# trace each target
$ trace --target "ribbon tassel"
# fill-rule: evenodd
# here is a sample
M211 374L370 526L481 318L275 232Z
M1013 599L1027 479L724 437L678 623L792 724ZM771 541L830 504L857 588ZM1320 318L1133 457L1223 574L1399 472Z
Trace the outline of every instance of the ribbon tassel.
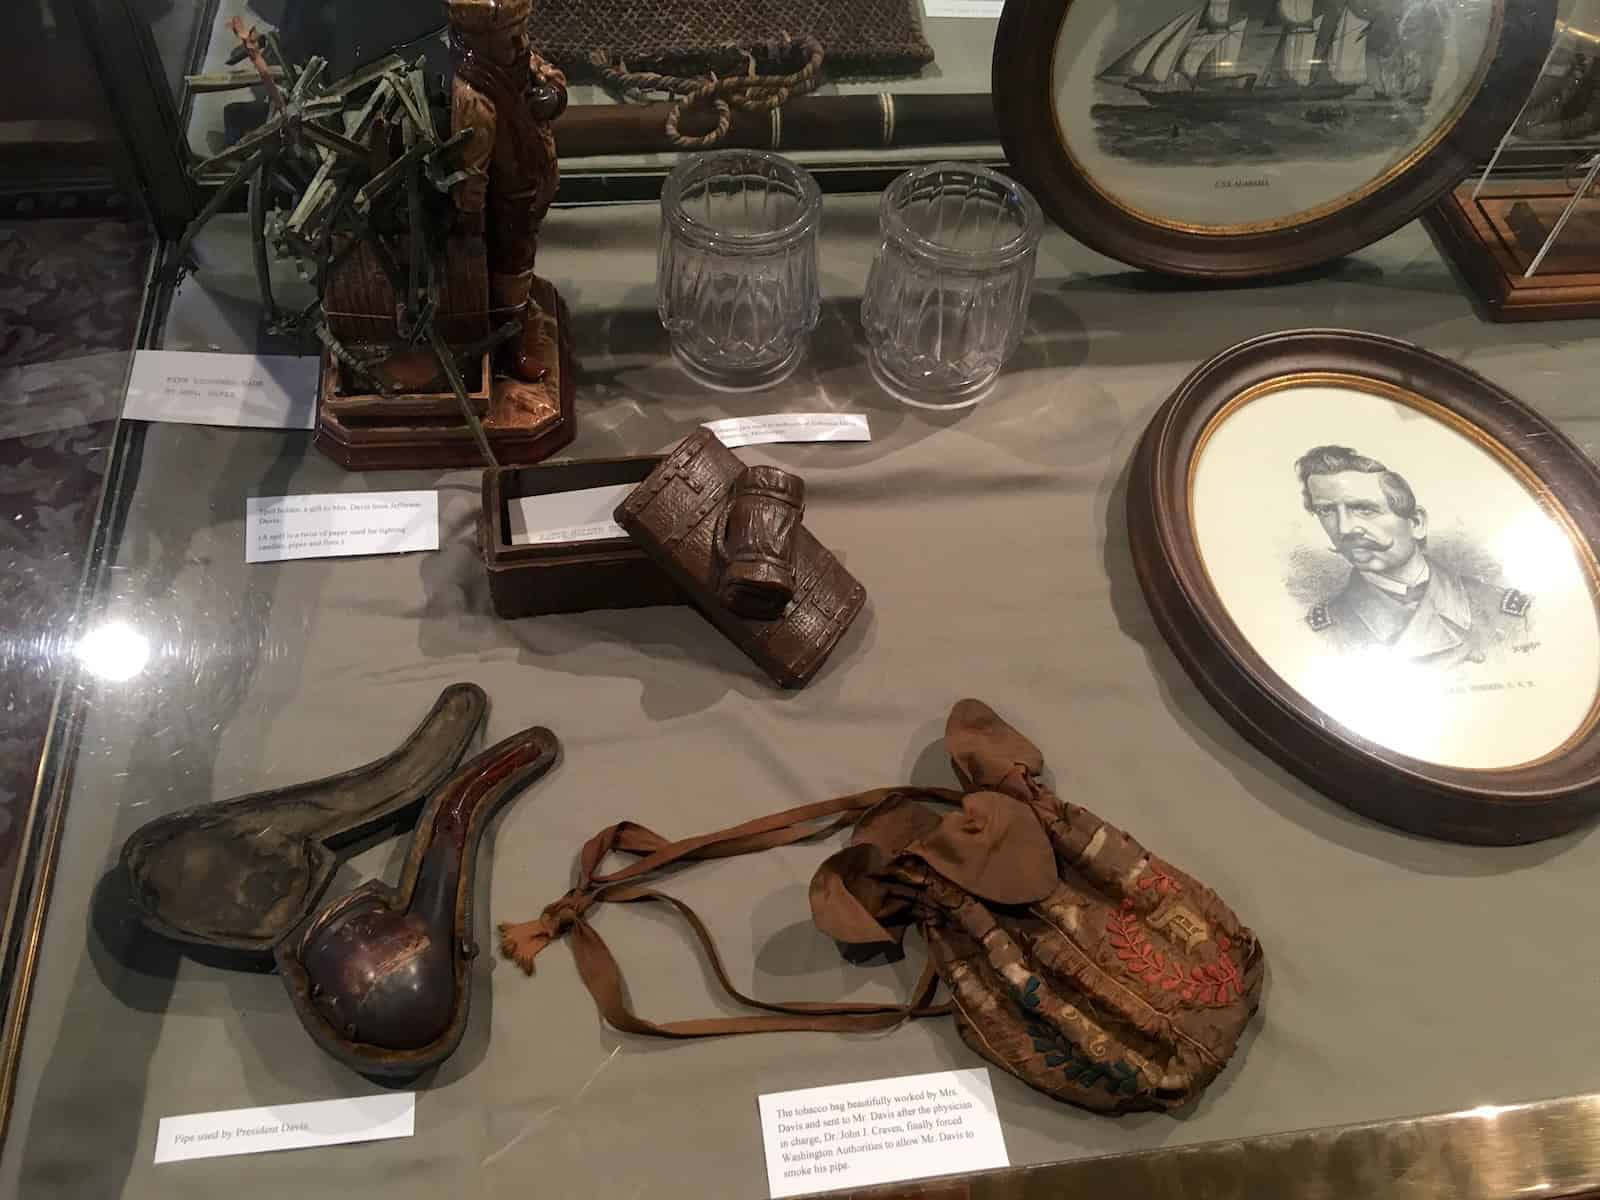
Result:
M513 961L528 975L533 975L535 958L551 943L563 937L580 921L594 902L595 893L581 889L574 890L547 907L539 918L523 922L503 922L498 925L502 953Z

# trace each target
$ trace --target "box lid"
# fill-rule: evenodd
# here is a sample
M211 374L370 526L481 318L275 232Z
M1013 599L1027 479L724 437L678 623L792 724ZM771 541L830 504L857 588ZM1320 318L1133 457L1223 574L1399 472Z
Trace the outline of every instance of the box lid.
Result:
M865 589L802 524L794 533L795 590L793 600L775 621L741 617L722 606L717 597L720 568L714 538L735 482L746 465L707 429L687 437L616 509L615 518L641 548L671 575L700 611L780 686L799 689L812 679L866 603Z

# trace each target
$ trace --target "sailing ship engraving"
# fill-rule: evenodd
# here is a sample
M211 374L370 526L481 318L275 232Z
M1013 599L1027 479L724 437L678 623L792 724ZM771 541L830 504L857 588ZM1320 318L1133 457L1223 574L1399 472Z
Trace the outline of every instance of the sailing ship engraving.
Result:
M1272 0L1272 8L1265 20L1231 14L1232 0L1209 0L1175 17L1113 59L1096 77L1103 83L1119 83L1156 105L1183 107L1208 104L1292 102L1342 99L1369 83L1368 35L1373 23L1343 4L1331 22L1331 12L1314 12L1315 0ZM1262 42L1271 42L1267 55L1258 54ZM1247 55L1247 41L1257 52Z
M1120 9L1093 77L1091 111L1103 151L1117 156L1152 162L1210 165L1300 157L1341 158L1388 152L1409 139L1424 119L1446 39L1438 6L1427 0L1134 0Z

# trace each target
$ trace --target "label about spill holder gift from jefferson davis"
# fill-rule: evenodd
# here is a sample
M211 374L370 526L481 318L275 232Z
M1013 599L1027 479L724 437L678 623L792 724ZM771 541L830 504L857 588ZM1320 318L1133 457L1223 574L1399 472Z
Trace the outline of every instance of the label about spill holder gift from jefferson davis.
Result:
M867 442L872 440L867 415L847 413L782 413L762 416L731 418L709 422L705 424L727 448L779 443L822 442Z
M320 494L280 497L249 497L246 503L246 562L251 563L334 557L380 555L439 549L438 493L434 491L405 491L401 492Z
M414 1136L415 1093L398 1093L343 1099L221 1111L162 1118L159 1123L154 1159L156 1164L195 1159L306 1148Z
M1007 1167L1009 1162L987 1068L974 1068L762 1095L758 1098L770 1192L774 1200L800 1194Z
M142 350L135 353L123 415L128 418L159 422L257 428L310 429L315 425L319 360L315 357L281 356Z

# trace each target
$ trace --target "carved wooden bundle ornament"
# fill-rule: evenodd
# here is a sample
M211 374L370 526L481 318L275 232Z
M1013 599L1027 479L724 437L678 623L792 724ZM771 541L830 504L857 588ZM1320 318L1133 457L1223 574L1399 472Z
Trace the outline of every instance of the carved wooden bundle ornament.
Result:
M748 466L734 483L724 521L716 530L714 548L722 569L717 595L724 606L743 617L770 620L778 618L792 599L795 586L794 543L804 512L804 481L797 476L771 466Z

